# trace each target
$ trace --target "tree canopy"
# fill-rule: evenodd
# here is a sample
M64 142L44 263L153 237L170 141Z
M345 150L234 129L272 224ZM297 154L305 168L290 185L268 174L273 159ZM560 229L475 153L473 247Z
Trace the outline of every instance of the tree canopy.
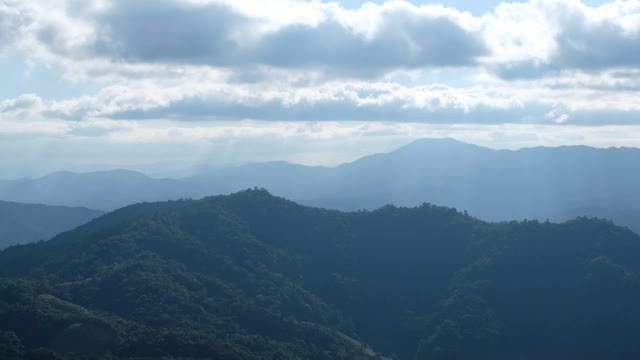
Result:
M497 359L534 358L631 359L640 356L640 311L635 304L640 297L640 236L603 220L581 218L562 224L535 221L487 223L452 209L425 204L416 208L386 207L373 211L341 212L306 207L274 196L259 188L230 195L203 199L134 205L114 212L46 242L12 247L0 253L0 358L112 358L319 359Z

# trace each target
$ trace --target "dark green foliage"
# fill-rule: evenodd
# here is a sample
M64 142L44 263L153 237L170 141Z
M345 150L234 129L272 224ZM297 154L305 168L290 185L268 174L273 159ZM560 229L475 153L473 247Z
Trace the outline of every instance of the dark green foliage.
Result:
M204 200L135 205L115 212L45 243L14 247L0 253L0 345L0 358L73 359L77 358L302 359L365 359L379 357L410 359L504 359L525 358L636 359L640 354L640 312L636 305L640 297L640 238L630 231L600 220L578 219L561 225L534 221L489 224L447 208L425 205L412 209L389 206L370 212L347 213L303 207L258 189Z

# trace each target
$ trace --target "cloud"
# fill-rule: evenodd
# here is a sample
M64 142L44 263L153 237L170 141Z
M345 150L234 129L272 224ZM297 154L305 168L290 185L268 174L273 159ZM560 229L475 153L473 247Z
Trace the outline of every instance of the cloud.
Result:
M103 88L84 96L55 100L45 99L38 93L0 101L0 118L12 121L55 119L66 121L177 119L186 121L209 120L217 121L250 119L273 121L378 121L439 123L444 124L467 123L635 124L639 122L640 59L633 54L640 53L640 0L616 1L594 9L576 0L534 0L518 3L503 3L482 17L438 5L416 6L401 0L393 0L380 5L370 3L349 11L338 4L313 1L275 0L267 7L259 0L137 0L53 0L46 9L39 0L6 0L0 3L0 30L0 36L9 39L0 52L20 52L31 61L56 64L69 77L90 78ZM444 70L452 74L439 79L427 78L424 74ZM76 129L80 132L102 134L100 129Z
M163 0L159 1L115 1L108 10L97 18L96 27L99 34L93 48L97 55L117 60L146 63L167 62L171 63L207 65L240 69L258 65L287 69L294 68L316 68L345 77L356 76L379 76L391 70L435 66L458 66L473 65L477 58L487 51L478 35L465 30L453 20L436 11L417 12L415 7L400 2L377 8L374 15L380 18L377 24L358 32L353 23L339 17L340 12L326 6L323 19L314 23L279 24L277 19L258 19L242 14L230 4L218 3L194 4ZM278 28L269 30L259 30L269 23ZM256 33L249 38L246 33Z
M401 0L392 0L380 5L369 3L355 10L348 10L335 3L288 0L275 0L267 7L259 1L203 0L109 0L52 0L46 9L36 0L7 0L0 5L0 51L20 51L33 58L62 63L69 73L81 72L95 76L96 71L135 77L137 71L158 77L165 73L177 74L188 65L231 70L237 80L243 81L245 73L261 75L270 70L304 71L327 80L382 77L397 71L460 66L489 70L506 80L549 77L566 70L593 72L616 69L638 69L640 61L635 54L640 52L640 0L610 2L597 8L587 6L577 0L531 0L527 2L502 3L491 12L478 16L438 5L416 6ZM269 76L247 76L248 81L269 81Z
M122 133L134 130L135 126L128 122L101 120L74 123L66 134L66 135L83 137L101 137L117 133Z
M231 38L233 32L246 29L248 19L224 4L192 4L183 2L163 0L152 0L131 1L119 0L113 2L104 13L99 14L96 18L95 27L98 33L93 49L97 55L119 60L147 63L162 62L189 64L230 65L239 44Z
M15 31L16 27L15 20L16 22L16 14L13 14L9 5L10 4L0 3L0 51L8 47L12 43L16 37Z
M484 15L476 15L438 5L415 5L403 0L369 3L349 11L337 2L292 0L260 0L47 0L0 0L0 56L60 72L65 82L90 79L95 86L81 96L48 98L26 79L0 101L0 153L20 155L0 157L2 168L27 169L38 172L68 168L99 167L108 164L127 167L171 161L180 169L196 162L267 160L287 160L318 164L337 164L372 152L386 151L419 137L453 137L475 143L511 148L544 144L640 145L640 18L640 0L613 1L596 8L575 0L535 0L503 3ZM59 85L53 80L48 85L55 90Z
M640 2L636 0L620 1L605 4L596 8L587 6L577 0L533 0L527 3L504 3L497 7L495 14L485 16L485 37L490 34L494 39L489 41L492 45L493 60L487 65L504 79L531 79L552 76L567 70L578 70L591 73L610 69L636 69L640 67L640 58L634 55L640 52Z
M19 17L14 14L2 17L22 22L28 30L24 35L10 35L29 45L28 54L68 64L69 71L79 71L92 64L111 63L114 72L123 65L153 65L164 64L179 66L198 65L234 69L241 72L259 65L279 69L314 69L336 77L381 77L390 71L428 67L476 65L478 58L488 52L480 35L469 29L461 22L462 12L433 6L419 8L402 1L395 1L379 6L371 5L355 12L345 10L334 4L290 1L279 1L296 9L301 15L294 20L271 12L269 16L261 16L232 1L213 1L147 0L135 1L113 0L108 2L93 0L85 2L56 0L52 2L50 14L35 2L26 0L15 4ZM74 68L73 63L83 64Z
M640 51L640 31L627 32L625 28L615 21L607 20L600 21L594 24L588 22L586 13L581 16L576 16L571 21L556 38L558 45L558 53L554 56L553 61L559 68L577 68L589 71L619 67L630 68L640 67L640 59L637 55ZM640 6L637 13L640 15Z
M144 82L132 82L127 86L113 86L104 88L95 95L55 101L44 101L35 94L6 101L1 105L9 111L18 104L45 119L79 120L104 119L138 120L145 119L215 120L219 121L245 119L276 121L322 121L347 120L369 121L373 120L441 123L456 122L499 122L528 121L525 117L536 118L525 112L533 109L522 105L519 99L506 94L491 96L481 90L458 89L440 85L408 87L394 83L338 82L321 86L272 88L254 84L242 85L210 84L192 88L190 82L186 84L161 84L153 87Z
M559 109L555 109L548 112L544 117L556 123L561 124L567 122L570 118L570 116L565 113L558 110Z
M85 96L63 100L44 100L36 95L27 95L0 103L0 113L5 120L59 120L77 122L77 134L94 132L99 135L118 130L111 121L107 129L83 128L82 122L96 125L96 121L119 120L149 121L156 119L172 119L184 122L253 120L301 122L310 121L367 121L408 122L439 124L501 124L505 123L583 125L640 124L640 103L632 101L637 95L632 91L625 94L599 90L547 89L519 87L502 84L489 87L456 88L438 84L425 86L407 86L396 83L352 81L297 87L284 86L275 88L261 84L202 84L194 87L194 82L154 84L133 81L126 86L107 86L92 96Z
M38 118L41 111L44 109L45 105L40 97L35 94L25 94L12 99L7 99L3 101L0 101L0 119L12 118L29 120Z
M255 48L243 55L248 63L258 63L284 68L317 67L346 77L359 75L364 77L380 75L393 70L445 66L470 66L476 64L476 58L486 53L486 49L480 38L466 31L453 21L443 16L429 17L421 16L403 8L386 10L380 25L373 30L373 35L368 38L335 20L328 20L314 27L306 25L288 26L263 37Z
M41 107L42 101L38 95L34 94L25 94L13 99L10 99L0 102L0 112L5 113L28 110L36 108Z

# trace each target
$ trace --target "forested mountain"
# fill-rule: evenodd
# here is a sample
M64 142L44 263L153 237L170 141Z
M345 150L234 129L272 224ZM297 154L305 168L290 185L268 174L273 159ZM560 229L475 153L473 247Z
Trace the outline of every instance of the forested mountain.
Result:
M271 195L263 190L250 190L227 196L131 206L114 212L46 242L14 247L0 253L0 358L95 358L336 359L395 358L400 359L636 359L640 354L640 280L640 236L606 221L581 218L562 224L535 221L487 223L454 210L425 204L415 208L384 207L378 210L347 213L306 207Z
M70 230L91 220L103 214L103 212L84 208L59 207L34 204L24 204L0 201L0 250L12 245L28 243L43 240L47 240L62 232Z
M40 203L49 205L70 206L82 206L95 209L106 210L112 210L140 202L174 200L186 197L204 197L204 192L197 190L195 185L172 179L155 179L138 172L122 170L86 173L58 172L40 178L5 181L0 181L0 199L25 203Z
M422 139L386 154L377 154L332 168L296 165L283 162L260 163L224 168L183 179L155 179L136 172L118 171L81 174L58 173L34 180L0 182L0 199L21 202L34 202L57 205L78 206L109 210L142 201L160 201L200 197L213 194L228 194L255 186L267 188L275 194L312 206L343 210L374 209L385 205L414 206L427 202L469 211L481 219L492 221L527 219L562 221L585 215L607 218L640 232L640 166L640 149L630 148L600 149L582 146L550 148L527 148L516 151L489 149L448 139Z

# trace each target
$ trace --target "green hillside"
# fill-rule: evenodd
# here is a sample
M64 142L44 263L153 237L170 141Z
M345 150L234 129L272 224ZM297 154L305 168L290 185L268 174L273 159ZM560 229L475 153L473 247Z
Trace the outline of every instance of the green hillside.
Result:
M561 225L534 221L490 224L448 208L425 205L415 208L384 207L378 210L347 213L304 207L257 189L231 195L188 201L136 205L116 211L48 242L10 248L0 255L0 358L42 358L311 359L568 359L634 359L640 355L640 311L635 304L640 298L640 236L602 220L578 219Z

